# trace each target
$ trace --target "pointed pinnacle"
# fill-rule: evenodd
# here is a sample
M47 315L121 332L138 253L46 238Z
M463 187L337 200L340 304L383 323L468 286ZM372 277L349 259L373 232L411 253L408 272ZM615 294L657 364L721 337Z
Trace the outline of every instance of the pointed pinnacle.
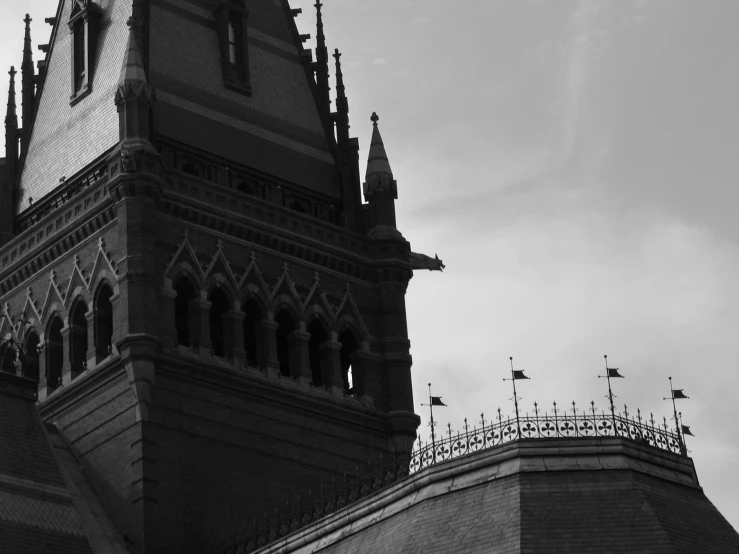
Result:
M23 55L23 60L21 68L22 72L29 72L33 73L34 71L32 52L31 45L30 24L32 20L27 13L24 20L25 24L25 31Z
M379 117L374 111L370 119L373 123L373 131L369 153L366 177L367 179L370 175L379 174L387 174L392 176L392 172L378 125Z
M135 33L135 26L133 17L129 17L127 24L129 28L129 35L128 46L124 58L118 84L120 88L127 83L147 83L147 80L142 60L139 52L138 43Z
M17 128L16 96L15 87L15 76L17 73L13 65L11 67L9 72L10 78L9 87L5 125L13 125Z

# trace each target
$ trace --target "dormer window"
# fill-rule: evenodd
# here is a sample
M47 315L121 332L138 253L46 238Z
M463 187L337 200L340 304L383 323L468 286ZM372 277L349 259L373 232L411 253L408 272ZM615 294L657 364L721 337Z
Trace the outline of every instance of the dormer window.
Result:
M248 49L246 33L246 24L248 13L244 6L243 0L227 0L218 5L214 11L216 20L224 85L229 89L249 95L252 93L249 80L248 55Z
M238 23L236 20L237 18L232 16L229 22L228 27L229 56L229 61L231 66L239 66L238 57L238 48L237 31Z
M85 43L85 25L83 19L78 19L73 26L73 56L72 60L73 66L73 93L79 93L87 83L86 78L86 53L87 49Z
M70 19L68 23L71 35L71 92L70 103L74 104L91 92L92 82L92 64L100 12L98 6L91 0L73 0Z

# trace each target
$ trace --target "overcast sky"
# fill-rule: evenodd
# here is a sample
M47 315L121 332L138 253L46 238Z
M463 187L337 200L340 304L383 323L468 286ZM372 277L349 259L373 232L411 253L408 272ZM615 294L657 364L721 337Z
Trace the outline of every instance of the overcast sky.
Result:
M533 379L519 385L522 405L578 402L606 408L603 354L627 377L614 383L618 403L659 417L671 415L668 377L691 398L678 405L696 437L687 440L704 491L735 528L739 528L739 428L737 418L739 335L739 224L734 214L739 204L739 33L739 3L735 0L475 0L339 0L326 0L324 12L329 47L342 50L353 135L358 136L364 165L371 132L370 114L375 110L398 186L397 224L416 252L437 253L447 266L444 273L417 272L410 285L407 300L417 412L425 417L424 399L429 381L448 406L437 411L441 424L459 429L465 416L474 422L500 408L511 411L508 356ZM56 0L34 0L3 5L0 20L0 66L21 65L23 13L32 15L34 45L48 40L49 28L42 20L55 14ZM291 1L305 12L298 18L301 32L315 34L313 0Z

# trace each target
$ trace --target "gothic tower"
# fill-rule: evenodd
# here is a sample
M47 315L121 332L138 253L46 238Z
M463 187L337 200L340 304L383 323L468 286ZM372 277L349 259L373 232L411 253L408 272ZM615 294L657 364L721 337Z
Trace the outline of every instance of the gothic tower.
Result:
M336 101L331 101L329 58L319 1L316 62L299 35L288 0L60 0L40 74L35 76L30 53L30 20L27 16L22 76L23 129L18 128L12 67L6 121L6 154L0 199L0 293L3 370L38 381L38 411L67 441L114 521L135 552L185 552L205 548L218 536L281 508L301 494L314 494L356 470L411 447L419 420L414 413L404 295L414 267L437 267L412 251L395 224L396 185L374 113L366 176L360 180L359 141L349 135L349 109L339 53L335 52Z

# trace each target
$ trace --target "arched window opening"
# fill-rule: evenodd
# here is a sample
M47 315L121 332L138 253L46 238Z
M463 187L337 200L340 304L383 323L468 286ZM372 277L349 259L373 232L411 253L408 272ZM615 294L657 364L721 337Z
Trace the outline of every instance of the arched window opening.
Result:
M306 330L310 334L309 345L309 363L311 371L313 386L323 386L321 351L320 345L328 340L328 336L323 326L318 319L314 319L308 326Z
M84 302L78 301L73 308L70 317L70 348L69 359L71 367L71 375L73 379L85 369L88 343L87 321L85 315L87 311L87 307Z
M1 368L3 372L15 374L15 363L17 359L17 351L12 342L4 342L0 348L1 363Z
M295 322L287 310L282 310L277 314L275 321L279 325L276 333L277 351L277 355L280 367L280 371L283 376L290 376L290 342L288 338L289 334L295 331L296 327Z
M353 332L347 329L340 334L339 341L341 343L340 356L340 364L342 375L343 387L346 394L355 394L355 376L352 370L352 355L359 350L359 342Z
M22 361L22 369L24 377L38 381L39 377L39 348L40 340L38 334L35 332L30 332L26 340L25 347L25 354Z
M45 349L47 358L47 363L46 374L48 389L55 390L60 384L62 374L63 356L63 341L61 331L63 326L62 321L59 317L55 317L50 325Z
M198 167L193 163L188 162L188 163L183 164L181 168L182 172L195 176L200 176L200 172Z
M189 347L193 345L191 338L192 334L191 315L193 302L196 298L195 288L187 278L182 278L176 284L174 288L176 293L175 302L175 324L178 344Z
M244 343L248 365L254 367L259 367L262 356L259 346L259 325L263 318L262 310L257 302L253 299L249 299L244 303L243 308L245 315L243 323Z
M211 305L209 316L210 328L210 334L212 349L215 356L226 357L226 326L224 321L224 317L230 308L228 298L221 288L214 289L209 298Z
M95 313L95 344L97 357L100 361L112 353L113 312L112 302L113 290L107 285L102 285L98 294L97 299Z

